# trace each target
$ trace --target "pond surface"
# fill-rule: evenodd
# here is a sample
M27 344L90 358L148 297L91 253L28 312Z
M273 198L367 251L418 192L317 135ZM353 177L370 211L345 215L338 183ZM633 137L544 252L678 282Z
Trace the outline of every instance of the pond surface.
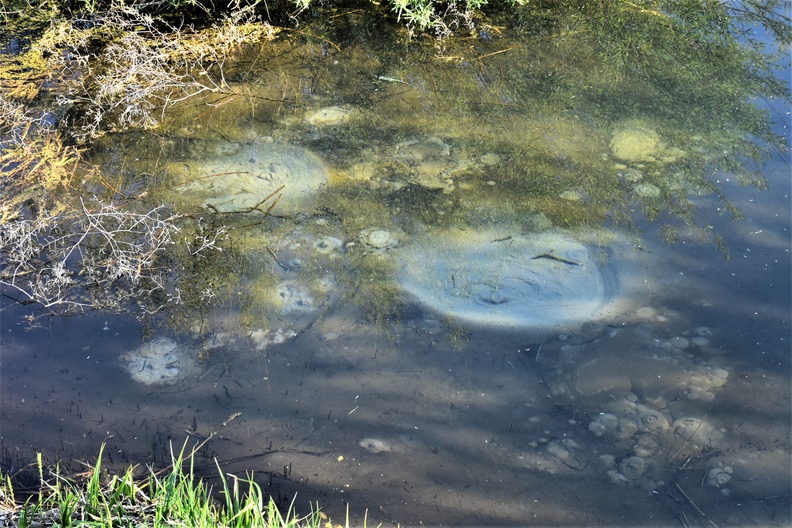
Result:
M688 101L653 101L643 85L602 58L587 40L570 36L535 39L489 28L446 49L340 31L320 39L294 34L248 53L227 72L229 91L182 109L163 132L115 134L92 153L108 174L150 177L151 195L185 213L220 216L232 228L233 275L205 285L213 303L173 324L140 325L134 317L100 314L44 321L44 327L25 332L25 308L2 299L2 444L7 464L41 453L66 462L93 457L105 441L111 464L167 463L171 447L208 441L196 457L202 474L213 479L215 457L230 474L253 472L270 493L306 511L317 502L331 517L361 523L366 510L369 525L430 524L789 525L792 451L790 360L790 166L787 154L772 153L761 171L769 189L740 186L733 173L699 173L729 119L726 109L692 131L673 118ZM720 190L746 217L733 222L712 189ZM719 233L731 258L700 237ZM370 23L351 11L344 20L355 29ZM667 243L667 226L677 225L676 244ZM696 213L684 218L685 203Z

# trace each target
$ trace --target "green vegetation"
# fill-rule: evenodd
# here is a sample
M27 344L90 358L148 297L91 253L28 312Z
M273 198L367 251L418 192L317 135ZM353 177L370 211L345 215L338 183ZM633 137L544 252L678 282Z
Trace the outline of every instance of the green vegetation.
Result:
M0 508L4 515L4 525L25 528L40 526L77 527L145 526L154 528L179 526L193 528L225 527L230 528L281 528L318 527L328 518L317 510L304 517L298 516L290 507L282 513L272 498L267 497L251 475L240 477L226 473L217 465L220 488L215 490L195 474L194 456L198 447L187 453L185 444L178 454L173 454L170 466L159 470L148 468L142 476L134 466L119 474L107 475L102 466L103 445L94 466L74 479L65 477L57 466L53 469L46 468L40 453L37 459L39 489L24 504L17 504L11 475L0 475Z

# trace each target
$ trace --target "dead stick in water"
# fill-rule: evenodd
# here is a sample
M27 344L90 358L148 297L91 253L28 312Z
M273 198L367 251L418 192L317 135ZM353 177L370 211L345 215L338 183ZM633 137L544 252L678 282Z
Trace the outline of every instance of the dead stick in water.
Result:
M702 515L714 528L718 528L716 524L698 507L682 489L679 485L675 479L674 484L678 490L700 515Z

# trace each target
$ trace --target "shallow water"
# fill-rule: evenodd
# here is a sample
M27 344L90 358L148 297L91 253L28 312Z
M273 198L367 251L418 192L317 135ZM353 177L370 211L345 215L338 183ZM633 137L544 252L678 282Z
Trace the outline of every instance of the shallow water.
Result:
M2 442L8 460L41 453L68 461L91 457L105 441L111 464L166 463L170 447L216 435L199 454L200 469L212 479L215 456L229 473L254 472L267 490L306 511L312 502L340 520L348 503L353 521L375 524L529 524L694 525L781 525L790 524L790 306L791 278L789 159L775 154L762 171L770 190L742 187L725 171L717 176L719 187L747 217L739 224L720 212L721 205L675 163L698 146L680 143L678 132L654 115L598 115L591 103L570 106L583 71L589 84L614 82L609 69L573 40L553 44L494 39L446 51L444 61L419 45L375 47L361 37L344 42L339 53L316 39L285 39L264 59L255 53L231 75L233 90L212 113L190 107L160 136L118 135L105 147L127 161L104 161L106 171L156 174L162 198L194 212L222 185L188 196L176 165L202 177L222 171L222 159L241 151L267 152L273 143L307 150L327 172L296 213L285 207L243 233L237 247L245 262L232 295L180 327L141 328L134 318L101 314L45 321L44 327L26 333L21 317L28 308L3 303L2 353ZM673 191L675 182L683 187L707 226L724 237L731 259L699 240L700 230L682 228L676 245L667 244L661 225L638 214L657 205L655 193ZM640 236L605 221L607 207L633 214ZM517 43L524 48L481 61L477 58ZM488 249L493 242L519 248L502 257ZM271 193L253 188L243 210ZM516 76L517 63L540 72ZM549 71L567 78L541 84ZM618 143L629 132L639 146ZM271 170L258 157L251 166Z

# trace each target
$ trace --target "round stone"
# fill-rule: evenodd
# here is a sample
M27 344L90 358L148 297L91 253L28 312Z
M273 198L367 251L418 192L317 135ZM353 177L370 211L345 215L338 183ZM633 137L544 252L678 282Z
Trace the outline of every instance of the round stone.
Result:
M398 255L402 265L399 281L403 289L423 305L444 315L477 324L519 327L547 327L577 324L591 320L610 300L615 282L610 269L601 267L585 245L562 233L546 232L523 236L519 235L505 237L500 233L460 230L437 233L400 250Z
M371 229L361 232L361 240L366 244L376 249L386 249L394 247L398 245L398 239L394 234L387 230L381 229Z
M579 191L575 190L568 190L559 194L559 198L566 201L573 202L578 202L582 201L583 197Z
M180 346L178 342L166 337L158 337L142 345L138 348L124 354L119 358L126 370L135 381L148 385L166 385L175 384L194 370L196 365L195 359L187 348Z
M729 482L732 478L733 469L729 466L719 466L709 470L707 474L707 482L709 486L721 487Z
M359 441L358 444L361 447L373 453L392 452L394 451L394 447L393 443L388 441L376 438L367 437Z
M315 241L313 245L316 252L323 255L330 254L337 250L343 246L343 241L337 238L329 236L324 236Z
M651 319L655 318L657 314L655 309L647 306L648 307L642 307L635 311L635 315L642 319Z
M310 114L306 117L306 121L313 126L328 126L337 125L348 121L351 115L351 110L342 107L334 106L322 108Z
M685 349L689 347L689 342L686 338L679 336L670 339L669 342L673 347L680 349Z
M645 198L658 198L661 194L661 190L656 186L652 184L646 183L638 183L632 190L639 196Z
M667 420L661 412L646 408L641 410L642 411L639 417L640 426L649 431L654 432L660 432L668 429L669 425Z
M627 128L616 133L613 137L610 145L613 155L617 158L626 161L638 162L641 161L655 161L655 156L660 150L660 138L658 134L651 129L639 128Z
M266 212L275 204L274 212L291 214L301 212L308 207L317 191L327 184L328 174L324 164L318 156L301 147L280 143L253 142L249 144L230 143L227 149L222 149L223 143L204 150L207 156L202 159L190 160L171 166L171 170L182 183L176 187L177 192L201 200L204 206L211 210L225 213L258 211Z
M642 457L632 456L622 460L619 465L619 472L625 477L630 480L638 480L649 471L650 464L648 460Z
M499 164L501 161L500 157L496 154L492 153L487 153L481 157L480 162L485 166L493 166Z

